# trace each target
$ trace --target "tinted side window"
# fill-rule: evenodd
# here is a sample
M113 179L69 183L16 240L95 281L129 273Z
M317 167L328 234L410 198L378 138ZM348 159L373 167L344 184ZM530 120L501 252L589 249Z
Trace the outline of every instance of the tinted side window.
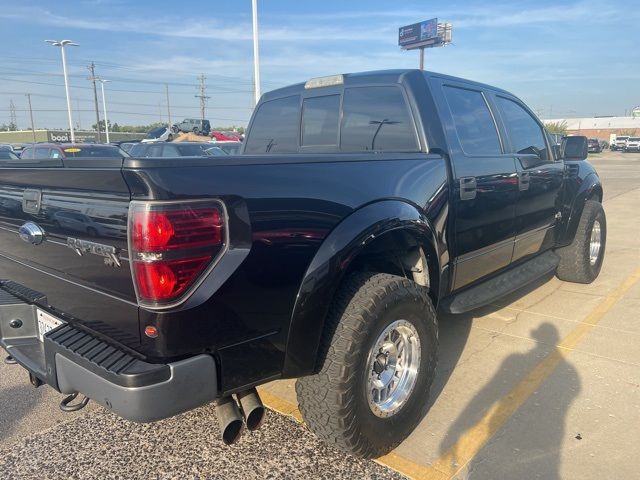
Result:
M296 95L264 102L259 108L255 115L245 148L245 153L255 154L270 153L290 153L297 152L298 148L299 126L299 107L300 97Z
M497 96L496 99L504 120L505 126L515 152L521 154L538 154L542 160L548 160L548 153L541 127L535 119L519 104L509 99Z
M343 114L340 150L353 152L360 151L418 151L419 147L417 141L415 129L410 112L400 89L396 87L386 86L379 87L345 88L343 104Z
M175 145L171 144L168 144L164 146L164 148L162 154L163 157L179 157L180 153L178 149Z
M158 144L156 144L150 146L145 156L154 158L163 156L162 155L162 145Z
M43 159L50 158L49 155L49 148L45 147L36 147L34 157L32 158L37 159Z
M206 143L202 145L178 145L177 147L180 156L205 156L204 149L207 145Z
M452 115L457 135L464 152L469 155L492 155L501 153L501 147L495 124L485 100L481 92L449 86L444 86L443 90Z
M338 131L340 100L340 95L332 95L327 96L308 98L303 101L302 140L302 145L307 146L328 146L337 145L338 139Z
M29 160L33 159L34 155L34 148L25 148L21 154L20 156L22 159Z
M147 144L138 143L133 145L129 151L130 156L144 156L147 149Z

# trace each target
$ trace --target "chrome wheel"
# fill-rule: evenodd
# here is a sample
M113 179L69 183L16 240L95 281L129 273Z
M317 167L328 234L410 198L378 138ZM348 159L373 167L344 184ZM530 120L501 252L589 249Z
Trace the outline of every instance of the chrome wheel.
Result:
M419 371L421 352L419 335L413 324L405 320L397 320L386 327L375 343L369 354L368 361L368 403L373 413L379 417L388 417L394 414L403 407L415 386Z
M601 227L600 223L597 219L593 224L590 239L589 251L590 259L590 265L593 266L597 263L600 254L601 246Z

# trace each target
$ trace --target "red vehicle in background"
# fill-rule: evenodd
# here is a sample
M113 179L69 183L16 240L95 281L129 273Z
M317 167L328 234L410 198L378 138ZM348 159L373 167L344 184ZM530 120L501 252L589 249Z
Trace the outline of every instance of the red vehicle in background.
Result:
M220 141L242 141L242 135L236 132L218 131L211 131L210 135L213 140Z

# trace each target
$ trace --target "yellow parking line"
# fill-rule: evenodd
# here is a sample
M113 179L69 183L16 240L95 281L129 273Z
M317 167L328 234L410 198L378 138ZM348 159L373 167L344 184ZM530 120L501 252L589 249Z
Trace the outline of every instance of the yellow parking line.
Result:
M449 450L432 465L420 465L394 452L378 458L377 462L416 480L449 480L466 467L483 447L555 370L560 363L597 324L606 314L640 279L640 267L612 292L606 296L590 314L572 331L535 367L514 388L491 407L479 422L464 433ZM264 404L270 409L294 418L299 422L303 422L301 413L296 405L277 396L263 388L258 388Z
M577 327L566 336L554 350L550 353L517 385L506 395L499 400L488 410L480 421L464 433L457 441L433 466L437 471L446 473L448 479L460 472L477 454L481 449L509 419L528 399L553 372L560 363L595 326L605 315L640 279L640 268L633 273L624 282L608 295L602 301Z

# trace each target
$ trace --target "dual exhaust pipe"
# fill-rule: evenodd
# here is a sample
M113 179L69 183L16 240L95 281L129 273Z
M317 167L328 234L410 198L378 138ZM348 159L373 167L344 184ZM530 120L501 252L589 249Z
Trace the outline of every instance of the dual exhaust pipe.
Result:
M265 413L265 409L255 388L236 394L237 401L231 395L220 399L216 403L216 411L223 442L228 445L235 443L240 438L244 425L250 432L257 429L263 424Z

